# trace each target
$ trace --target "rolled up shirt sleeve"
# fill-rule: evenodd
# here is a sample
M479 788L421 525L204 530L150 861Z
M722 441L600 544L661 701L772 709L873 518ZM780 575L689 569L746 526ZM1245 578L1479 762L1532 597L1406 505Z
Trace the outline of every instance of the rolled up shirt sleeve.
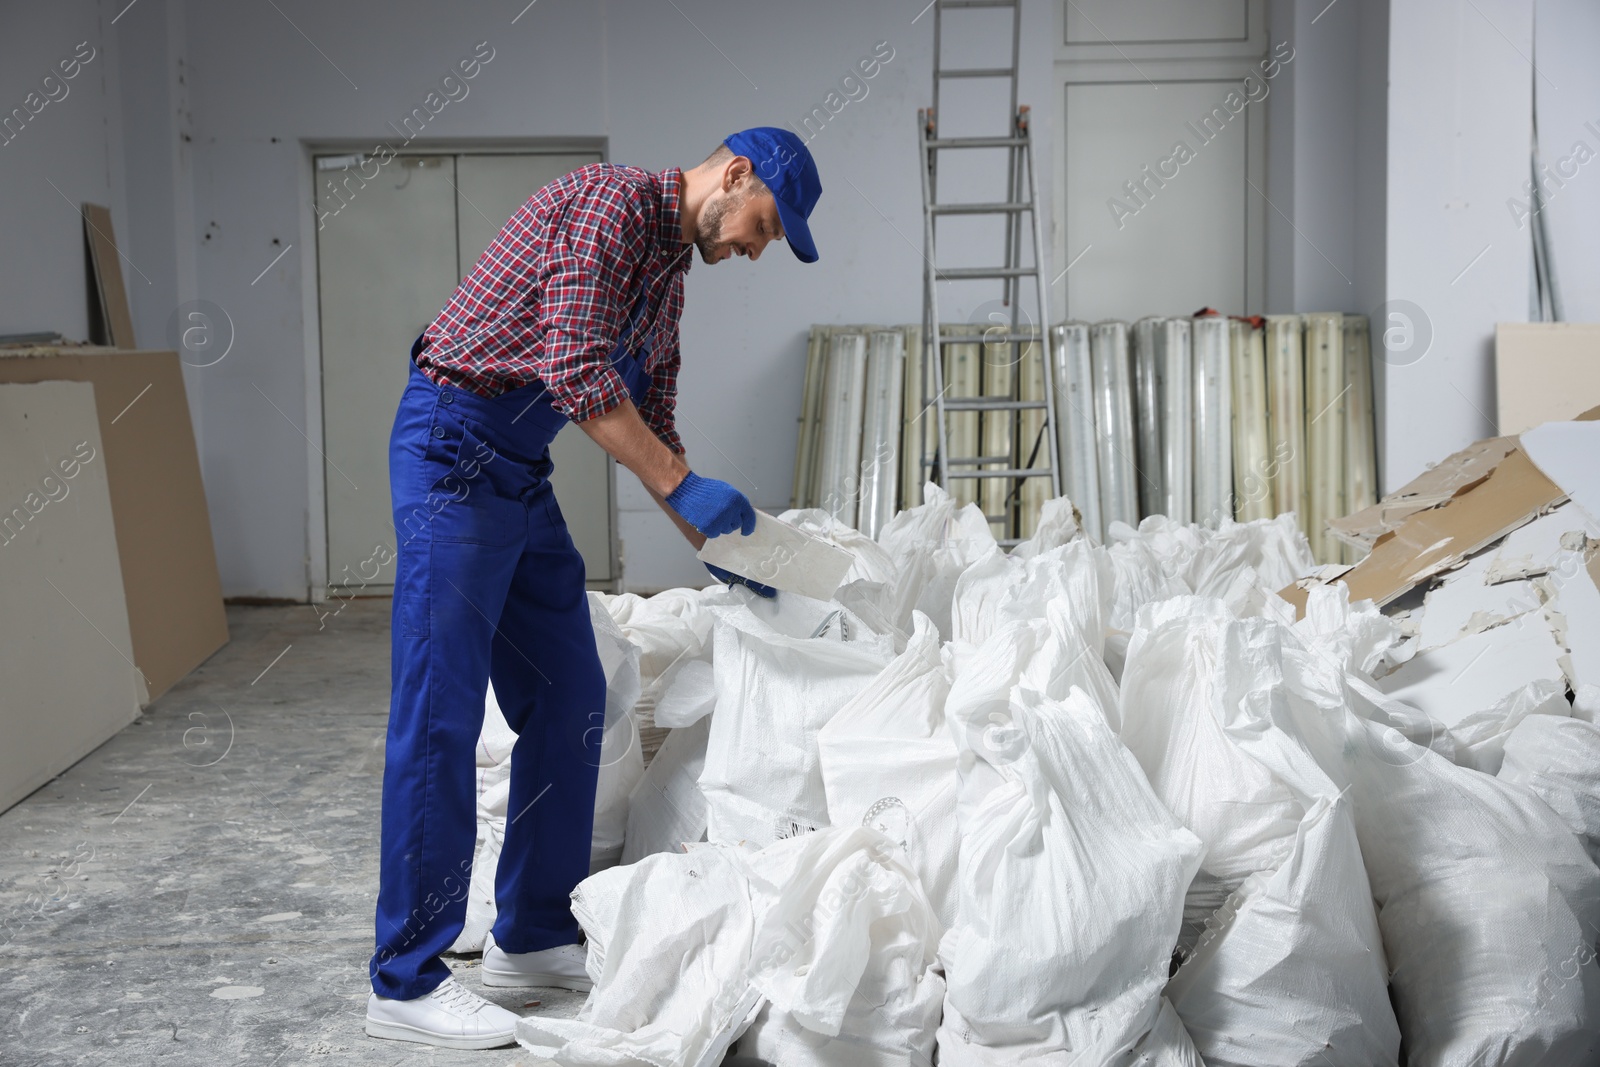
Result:
M663 333L662 348L651 371L651 385L640 407L641 417L648 427L675 452L683 455L685 447L675 428L675 411L677 395L677 380L680 368L679 329L675 320ZM674 283L681 287L681 279Z
M649 250L647 207L632 186L597 182L565 204L565 224L556 228L559 236L549 245L539 280L544 295L535 329L544 341L534 367L556 410L581 423L609 412L629 396L625 382L610 362L627 325L629 281Z

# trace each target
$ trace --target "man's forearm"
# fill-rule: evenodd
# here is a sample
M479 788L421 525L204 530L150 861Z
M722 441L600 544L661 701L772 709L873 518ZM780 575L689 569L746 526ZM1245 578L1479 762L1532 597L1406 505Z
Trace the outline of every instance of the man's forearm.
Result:
M644 422L632 402L626 400L610 412L578 424L598 444L638 477L653 498L697 551L707 539L666 503L665 498L682 480L689 469L685 459L657 438Z
M644 486L659 500L670 494L690 470L683 458L665 445L644 422L632 401L625 399L608 413L576 424L590 437L621 464L636 475Z
M704 545L706 538L671 507L666 502L664 496L653 490L649 490L653 498L697 551Z

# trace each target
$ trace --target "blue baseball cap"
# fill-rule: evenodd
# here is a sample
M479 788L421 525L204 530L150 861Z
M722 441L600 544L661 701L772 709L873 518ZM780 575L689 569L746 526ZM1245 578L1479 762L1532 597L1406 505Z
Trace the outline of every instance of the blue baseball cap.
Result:
M807 263L817 262L818 255L807 221L822 191L816 165L804 142L791 131L772 127L756 127L733 134L725 139L724 144L737 155L750 159L754 173L772 193L788 242L798 259Z

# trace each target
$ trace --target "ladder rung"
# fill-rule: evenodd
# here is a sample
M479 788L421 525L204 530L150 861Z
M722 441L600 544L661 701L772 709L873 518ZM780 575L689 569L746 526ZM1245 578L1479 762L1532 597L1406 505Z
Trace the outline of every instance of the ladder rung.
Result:
M946 479L962 478L963 479L1049 477L1053 471L1048 467L1037 468L970 471L959 471L947 470L943 473Z
M935 71L936 77L951 78L1012 78L1016 76L1016 69L1009 67L995 68L967 68L943 69Z
M997 546L1004 548L1013 548L1022 543L1024 539L1016 538L1003 538L996 541Z
M930 210L935 214L970 214L1015 213L1033 210L1033 202L968 202L930 205Z
M998 344L1016 342L1036 342L1040 340L1038 333L1014 332L998 332L986 330L982 334L962 335L942 335L939 340L940 345L973 344Z
M940 0L939 7L944 10L958 9L1015 7L1018 0Z
M1028 139L1023 137L958 137L954 138L934 138L925 142L930 148L943 149L989 148L1000 147L1016 147L1028 143Z
M936 277L940 279L985 279L1033 276L1038 269L1034 267L981 267L979 268L935 268Z
M1045 401L1025 400L1011 400L972 398L961 398L951 399L947 398L943 404L946 411L999 411L1004 410L1015 411L1044 409L1046 405Z
M978 466L988 464L1013 462L1012 456L1008 455L969 457L953 457L948 461L949 465Z

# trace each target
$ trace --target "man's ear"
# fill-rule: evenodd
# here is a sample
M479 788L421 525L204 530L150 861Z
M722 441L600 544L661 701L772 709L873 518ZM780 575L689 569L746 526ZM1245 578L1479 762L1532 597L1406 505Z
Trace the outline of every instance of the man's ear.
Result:
M736 156L725 165L722 183L723 193L729 193L752 173L752 165L750 160L743 156Z

